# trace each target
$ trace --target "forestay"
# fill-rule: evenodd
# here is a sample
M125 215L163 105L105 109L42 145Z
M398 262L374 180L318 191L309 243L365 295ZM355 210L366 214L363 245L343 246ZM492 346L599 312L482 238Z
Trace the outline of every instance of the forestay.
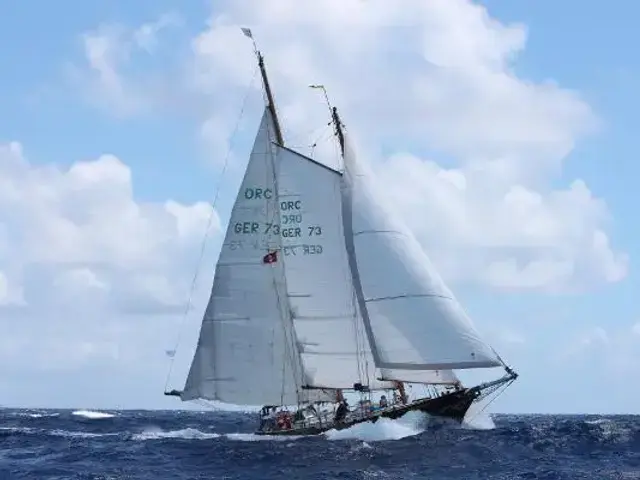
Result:
M362 320L359 314L347 259L341 215L341 173L287 148L276 147L279 173L278 180L281 240L291 312L304 368L306 386L349 389L358 383L374 388L391 388L391 383L378 381L373 360Z
M181 399L186 400L198 398L248 405L272 405L295 404L304 399L300 395L303 372L288 311L283 265L278 252L274 262L266 262L264 256L281 248L276 185L276 176L272 120L266 108L261 123L238 195L234 204L216 268L212 291L202 324L197 348ZM322 398L322 391L311 393L317 399Z
M491 367L501 365L493 351L482 339L452 293L445 285L412 233L393 215L385 207L373 179L357 161L348 147L345 153L344 196L344 216L347 247L351 258L351 274L377 366L383 370L435 370Z

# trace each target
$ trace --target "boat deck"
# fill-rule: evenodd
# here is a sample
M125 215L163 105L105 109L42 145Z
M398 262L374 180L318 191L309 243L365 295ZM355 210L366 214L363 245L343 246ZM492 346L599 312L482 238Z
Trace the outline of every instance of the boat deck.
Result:
M306 418L292 423L291 428L279 428L266 425L257 431L257 435L316 435L333 429L342 430L361 423L370 422L374 423L380 418L398 419L410 411L419 411L433 415L450 418L461 422L466 412L477 396L476 391L465 389L433 398L422 398L406 404L393 404L388 407L371 411L364 411L359 408L349 412L343 420L338 422L334 421L334 413L330 411L321 413L316 416Z

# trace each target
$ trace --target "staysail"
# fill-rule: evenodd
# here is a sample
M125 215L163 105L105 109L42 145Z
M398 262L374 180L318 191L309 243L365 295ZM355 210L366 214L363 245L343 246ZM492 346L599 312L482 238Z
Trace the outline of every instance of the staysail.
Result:
M358 163L347 141L344 154L345 172L343 176L343 219L346 233L345 239L349 256L351 273L375 362L385 378L403 380L403 371L428 371L492 367L502 365L493 351L480 336L456 299L441 279L412 233L380 202L380 191L364 167Z
M304 370L306 387L319 388L351 389L358 383L373 389L394 387L391 383L379 381L352 284L347 258L341 214L341 173L287 148L276 146L278 165L278 191L282 250L292 319Z

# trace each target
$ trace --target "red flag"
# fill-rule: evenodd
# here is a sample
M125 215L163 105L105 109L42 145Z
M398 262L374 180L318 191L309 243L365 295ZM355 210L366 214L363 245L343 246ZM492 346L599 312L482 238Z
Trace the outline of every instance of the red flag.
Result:
M277 251L273 251L266 254L263 258L263 263L266 264L271 264L276 262L277 260Z

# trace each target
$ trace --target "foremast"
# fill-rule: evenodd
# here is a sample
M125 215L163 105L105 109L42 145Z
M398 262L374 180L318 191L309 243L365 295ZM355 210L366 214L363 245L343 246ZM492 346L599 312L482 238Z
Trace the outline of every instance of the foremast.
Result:
M260 51L256 49L255 52L258 59L258 63L261 73L264 88L267 99L267 107L270 111L274 125L274 132L277 144L284 147L284 141L280 124L278 115L276 109L273 95L268 78L264 62L264 58Z
M250 29L242 27L241 29L244 35L252 41L255 54L257 58L262 80L268 110L270 112L273 123L275 142L279 147L285 147L285 145L280 122L276 108L274 97L266 70L264 58L257 45ZM288 295L284 300L285 305L282 320L284 322L290 322L290 333L293 338L287 339L288 347L292 349L293 357L300 358L300 353L297 347L296 336L291 315L292 310L288 300ZM296 391L299 405L304 402L302 395L303 385L296 382ZM294 377L298 377L298 373L303 376L304 372L297 372L293 361L292 366L294 372ZM290 355L285 355L285 362ZM301 361L297 363L303 368Z
M274 97L266 70L264 58L257 46L251 30L245 27L241 28L242 33L252 41L260 72L266 100L266 107L269 111L272 122L274 142L277 146L284 147L285 145L283 134L275 103ZM292 329L294 325L291 325L290 336L293 337L285 340L294 351L294 355L299 357L299 353L296 347L295 333ZM284 298L284 312L282 312L282 322L291 321L291 318L287 316L291 309L288 303L288 298ZM164 395L171 396L182 397L183 391L173 389L164 391ZM296 380L296 393L298 404L303 403L301 389L301 387ZM294 372L294 376L297 376L296 368L292 365ZM289 357L289 355L285 355L285 363Z

